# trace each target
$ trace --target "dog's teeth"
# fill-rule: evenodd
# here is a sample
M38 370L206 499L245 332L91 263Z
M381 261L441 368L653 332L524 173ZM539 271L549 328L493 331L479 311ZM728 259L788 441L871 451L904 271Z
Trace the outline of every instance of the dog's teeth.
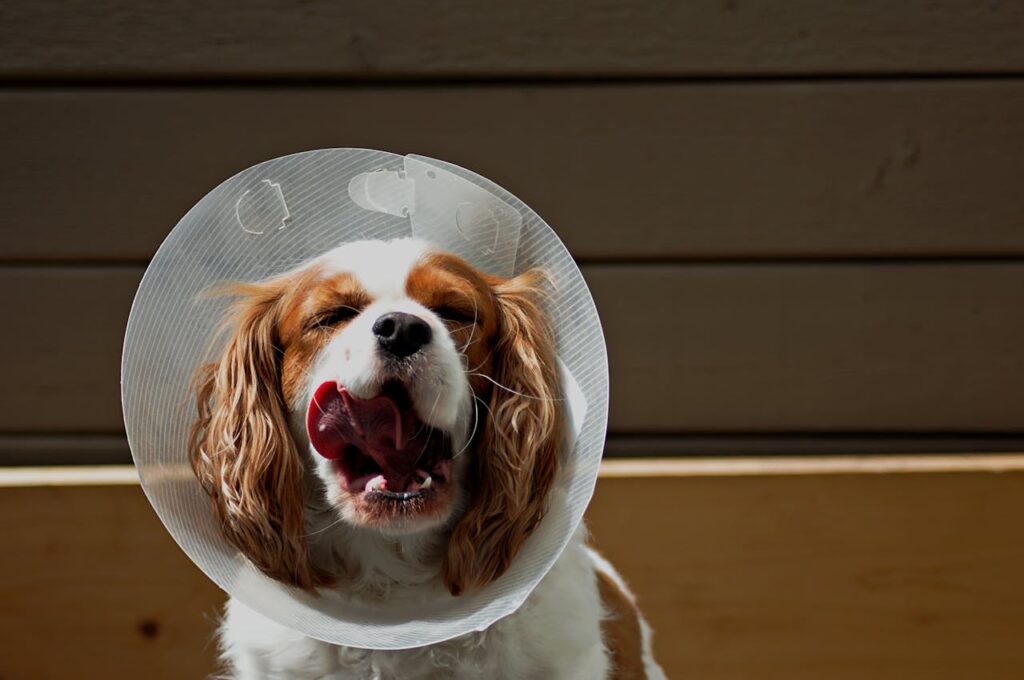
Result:
M368 492L370 491L383 490L386 486L386 478L382 475L378 475L367 482L364 490Z
M425 480L421 481L420 488L422 489L426 489L431 487L432 483L432 477L428 474Z

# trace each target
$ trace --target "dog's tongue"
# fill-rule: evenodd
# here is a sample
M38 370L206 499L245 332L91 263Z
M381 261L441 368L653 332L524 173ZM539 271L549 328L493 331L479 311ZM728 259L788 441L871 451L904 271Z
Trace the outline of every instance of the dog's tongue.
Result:
M390 397L384 394L368 399L360 399L353 396L342 386L330 380L318 387L310 404L307 416L307 430L314 449L325 458L336 459L342 456L347 446L355 446L365 455L372 457L388 479L410 478L414 472L416 461L421 451L419 447L410 445L410 438L418 439L416 430L418 421L412 407L403 409Z

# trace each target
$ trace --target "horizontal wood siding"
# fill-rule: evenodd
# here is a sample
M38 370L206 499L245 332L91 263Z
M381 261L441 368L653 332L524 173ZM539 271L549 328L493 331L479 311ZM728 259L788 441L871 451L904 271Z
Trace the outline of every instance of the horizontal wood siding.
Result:
M590 265L582 269L596 297L611 351L611 430L618 433L887 431L891 432L1018 431L1024 430L1024 384L1019 378L1024 367L1024 265L1000 263L945 264L927 263L885 265ZM19 332L0 335L0 353L13 358L0 389L0 432L115 432L121 429L118 372L124 324L141 271L140 267L0 268L0 287L14 293L0 299L0 317L23 319Z
M773 0L540 2L267 0L196 5L184 0L12 0L0 4L0 209L0 311L9 329L0 339L7 370L0 391L0 463L125 461L117 378L123 326L140 272L170 229L197 200L227 177L262 160L307 149L351 146L430 155L474 169L518 194L552 224L584 267L606 322L612 369L611 455L949 450L961 446L993 451L1016 447L1024 433L1021 300L1024 292L1024 3L966 0L839 3Z
M0 241L0 259L148 259L173 225L205 193L231 175L262 160L310 148L348 146L420 153L455 162L487 175L521 196L558 230L575 256L583 259L921 257L1024 255L1024 195L1017 186L1024 173L1024 83L1011 81L822 84L447 87L0 91L0 126L7 131L2 147L9 162L0 183L0 221L9 237Z
M588 3L505 0L483 4L469 0L377 2L373 0L247 3L236 0L197 7L186 0L34 0L9 0L0 9L0 75L17 78L190 78L388 78L672 76L925 72L1018 72L1024 69L1024 54L1019 31L1024 11L1018 3L968 0L832 3L815 0L737 0L686 2L610 0Z
M850 464L813 458L796 461L704 461L606 466L587 517L595 542L629 581L655 631L655 649L670 678L717 680L951 680L956 679L1017 680L1024 672L1024 580L1024 547L1010 539L1024 510L1024 478L1020 458L905 460L883 457ZM178 549L131 480L131 468L107 471L0 471L0 522L8 558L0 561L0 623L0 675L9 680L65 679L72 668L98 678L201 678L212 669L214 650L210 638L223 596Z

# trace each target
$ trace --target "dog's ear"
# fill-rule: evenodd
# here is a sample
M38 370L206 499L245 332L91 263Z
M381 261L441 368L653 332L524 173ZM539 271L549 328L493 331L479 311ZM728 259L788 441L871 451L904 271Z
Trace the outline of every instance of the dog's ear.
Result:
M329 581L311 563L303 519L303 465L291 436L284 401L281 394L280 353L277 329L279 301L285 289L273 284L237 286L227 291L239 297L228 325L230 335L218 361L200 368L195 377L195 393L198 415L192 427L189 444L190 461L197 478L210 497L225 538L269 577L307 590Z
M444 582L453 595L486 585L503 574L545 514L548 494L558 474L560 450L564 440L564 423L559 375L552 334L542 307L545 276L538 270L531 270L517 277L493 284L499 315L499 326L494 347L493 384L487 410L481 409L479 415L484 425L471 465L470 488L472 496L466 514L453 529L443 569Z

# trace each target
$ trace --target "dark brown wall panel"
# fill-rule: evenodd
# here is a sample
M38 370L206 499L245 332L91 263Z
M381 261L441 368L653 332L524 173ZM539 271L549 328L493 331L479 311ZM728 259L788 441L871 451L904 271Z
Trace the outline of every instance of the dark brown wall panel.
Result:
M1024 423L1024 353L1024 323L1018 310L1024 309L1024 266L1013 264L945 265L799 265L592 267L585 271L605 320L605 333L611 352L613 426L617 429L703 431L1019 430Z
M537 0L502 0L484 4L470 0L376 2L371 0L289 2L276 0L248 3L237 0L199 5L183 0L9 0L0 7L0 76L28 78L209 78L391 78L665 76L925 72L1010 72L1024 69L1024 49L1019 38L1024 17L1020 3L969 0L837 3L814 0L740 0L681 2L611 0L554 3Z
M421 153L462 164L498 181L532 205L561 233L574 254L584 259L660 258L1024 255L1024 195L1017 180L1024 175L1024 84L1013 81L767 85L641 85L533 87L396 88L15 92L0 93L5 164L0 173L0 259L148 258L172 226L203 195L222 180L258 161L310 148L352 146Z
M583 270L595 294L609 344L612 382L611 429L615 432L682 432L1019 431L1024 429L1024 353L1024 265L1001 263L976 264L588 266ZM16 330L0 337L0 351L10 360L0 392L0 431L119 431L118 370L124 325L141 270L133 267L113 268L0 268L0 284L9 294L0 300L0 316L22 320Z

